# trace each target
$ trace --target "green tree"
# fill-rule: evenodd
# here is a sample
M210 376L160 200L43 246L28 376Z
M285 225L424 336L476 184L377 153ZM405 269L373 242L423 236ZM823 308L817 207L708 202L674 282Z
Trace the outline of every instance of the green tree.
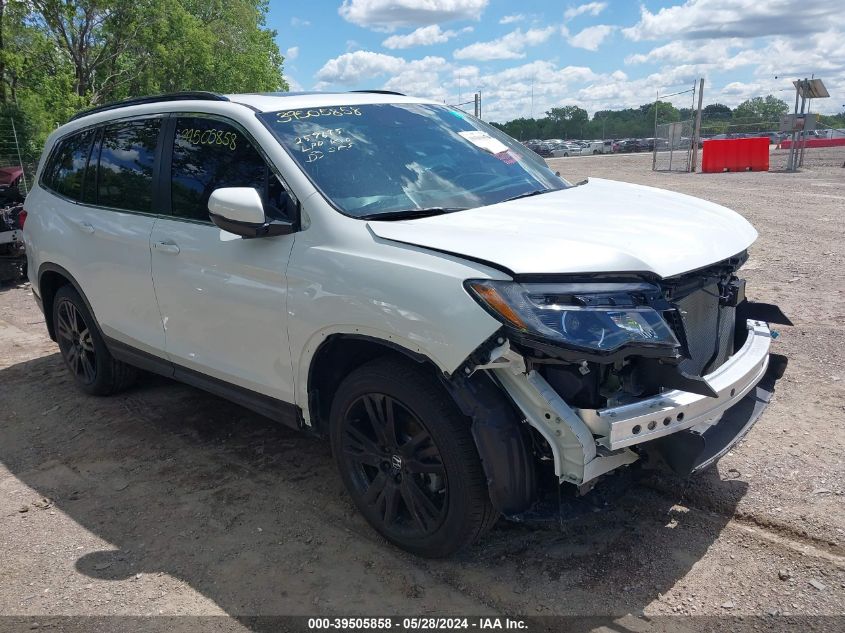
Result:
M720 103L708 104L703 108L702 113L703 117L709 119L722 120L726 120L730 119L733 113L730 107Z
M133 96L183 90L206 90L222 92L253 92L287 90L283 74L283 58L275 41L276 32L266 27L268 0L0 0L0 104L6 114L16 112L16 124L27 125L34 144L39 147L49 132L83 107Z
M574 105L568 105L562 107L552 108L546 112L548 122L551 134L550 136L566 138L571 138L575 136L581 136L582 132L589 120L589 116L586 110Z
M753 120L759 122L775 122L779 120L780 116L787 113L789 109L788 105L782 100L771 95L764 97L755 97L739 104L733 113L734 119L749 120Z

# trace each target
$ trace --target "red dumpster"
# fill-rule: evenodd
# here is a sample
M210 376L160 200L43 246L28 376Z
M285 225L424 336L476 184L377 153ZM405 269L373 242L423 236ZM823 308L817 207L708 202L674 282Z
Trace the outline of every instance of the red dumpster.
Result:
M703 142L702 172L707 173L730 171L769 171L769 139L765 137L754 138L707 140Z

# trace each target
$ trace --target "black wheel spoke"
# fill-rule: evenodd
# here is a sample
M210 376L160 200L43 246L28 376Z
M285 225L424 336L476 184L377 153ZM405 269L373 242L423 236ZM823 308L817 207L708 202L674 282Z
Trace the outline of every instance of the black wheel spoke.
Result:
M67 340L72 340L72 332L66 316L66 303L63 303L60 308L58 314L57 332L60 337Z
M78 322L78 317L76 309L70 302L64 303L67 307L70 329L75 333L79 333Z
M373 481L370 484L363 498L364 503L367 505L371 505L375 504L382 494L388 482L388 475L380 471Z
M384 510L383 517L384 521L387 525L391 525L395 523L398 517L398 510L400 498L398 486L392 482L386 486L384 497Z
M414 520L421 529L426 532L430 531L437 522L440 512L434 504L425 494L412 479L404 478L401 485L402 491L402 496L409 511Z
M421 430L402 445L400 448L405 455L413 455L419 448L423 444L431 438L426 430Z
M93 364L89 358L89 354L82 350L79 355L84 373L85 378L89 383L94 381L95 376L95 370Z
M415 459L411 459L405 461L405 466L410 473L418 474L421 473L443 475L445 474L445 469L443 465L440 461L420 461Z
M414 453L412 456L419 460L426 460L430 459L435 458L439 459L439 452L436 446L433 443L427 447L421 448Z
M363 397L363 402L371 425L379 442L384 445L395 445L396 441L395 424L393 403L392 399L380 394L370 394Z
M352 425L348 425L346 429L346 439L345 452L355 458L360 463L378 467L385 459L384 454L373 441Z
M68 353L68 361L70 365L71 369L75 374L79 374L79 354L75 347L71 347Z

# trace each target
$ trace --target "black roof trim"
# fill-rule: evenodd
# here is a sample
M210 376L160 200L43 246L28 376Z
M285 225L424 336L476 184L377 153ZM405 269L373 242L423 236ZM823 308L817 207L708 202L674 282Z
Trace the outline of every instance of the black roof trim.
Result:
M291 91L289 92L278 92L250 93L251 94L265 96L283 97L292 96L317 95L343 94L342 92L330 91ZM386 90L352 90L347 93L366 93L392 95L403 96L407 96L403 93Z
M121 108L134 105L140 105L150 103L187 100L216 101L230 101L227 97L221 94L205 91L184 91L150 96L136 97L95 107L81 111L75 114L70 120L71 121L93 114Z
M376 90L373 89L369 90L353 90L348 92L355 93L361 93L382 94L387 95L408 96L402 93L396 91L384 90Z

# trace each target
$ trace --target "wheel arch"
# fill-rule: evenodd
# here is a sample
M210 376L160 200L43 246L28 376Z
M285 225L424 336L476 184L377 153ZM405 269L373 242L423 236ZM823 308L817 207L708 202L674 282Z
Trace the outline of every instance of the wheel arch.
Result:
M435 362L423 353L411 350L397 342L371 335L354 332L338 332L329 335L317 346L310 358L308 365L306 382L307 403L302 407L307 416L307 422L318 435L327 435L329 412L334 395L343 379L353 370L370 361L385 356L398 356L424 366L435 375L443 372Z
M69 271L57 264L46 262L40 266L38 273L38 293L42 303L45 320L50 338L56 341L55 325L53 321L53 304L54 298L59 289L66 285L72 286L82 299L89 313L94 319L94 326L99 330L95 314L86 295L77 281Z
M400 357L421 365L434 376L467 420L486 475L490 499L497 510L510 516L526 511L534 501L536 493L536 473L526 429L521 428L522 415L501 387L485 371L468 378L462 374L451 375L425 354L414 351L396 342L360 333L335 333L326 337L311 356L307 377L307 406L302 406L307 422L318 435L327 436L329 432L329 413L334 396L343 379L353 370L372 360L386 356Z

